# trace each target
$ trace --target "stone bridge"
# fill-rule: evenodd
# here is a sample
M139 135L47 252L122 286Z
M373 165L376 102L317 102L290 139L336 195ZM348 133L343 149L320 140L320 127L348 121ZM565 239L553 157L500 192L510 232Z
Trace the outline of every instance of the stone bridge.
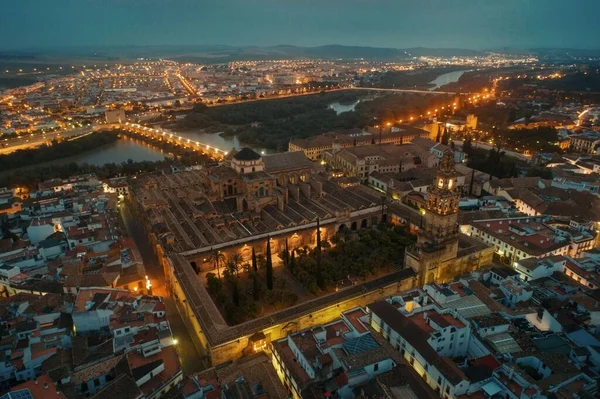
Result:
M98 131L110 129L120 129L139 136L148 137L156 140L178 145L191 150L200 152L209 155L218 160L222 159L228 152L222 149L190 139L180 136L175 133L165 131L161 129L148 127L137 124L127 122L123 124L112 124L98 125L94 127L94 131Z

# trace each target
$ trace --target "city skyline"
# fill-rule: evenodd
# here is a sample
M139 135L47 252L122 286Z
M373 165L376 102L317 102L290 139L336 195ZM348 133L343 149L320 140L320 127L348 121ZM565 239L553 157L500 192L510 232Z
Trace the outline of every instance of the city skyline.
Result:
M511 0L495 3L478 0L464 0L459 3L430 0L420 2L377 0L377 7L365 0L331 0L324 2L291 0L283 2L260 0L249 2L226 0L213 4L205 1L113 0L60 1L51 3L32 0L25 3L17 2L8 5L8 11L0 16L0 50L19 50L79 46L149 45L203 45L270 46L286 44L311 47L332 44L395 48L411 47L483 49L544 47L598 49L595 39L600 36L600 27L590 19L600 11L600 4L589 0L579 0L567 4L558 0L540 1ZM578 18L563 18L576 10Z

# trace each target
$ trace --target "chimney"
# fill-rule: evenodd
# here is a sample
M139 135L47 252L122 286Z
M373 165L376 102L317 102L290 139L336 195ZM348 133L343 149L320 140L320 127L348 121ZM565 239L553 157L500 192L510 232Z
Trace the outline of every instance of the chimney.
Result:
M34 384L37 385L38 383L38 379L36 378L34 378Z

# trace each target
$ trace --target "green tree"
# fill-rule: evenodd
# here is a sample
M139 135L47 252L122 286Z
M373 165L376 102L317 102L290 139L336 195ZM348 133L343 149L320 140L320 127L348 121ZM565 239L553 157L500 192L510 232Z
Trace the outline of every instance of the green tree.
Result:
M475 169L472 169L471 180L470 179L469 191L469 195L473 195L473 189L475 177Z
M251 257L252 269L254 273L257 273L258 271L258 267L256 255L254 246L253 248L252 246L252 253Z
M220 272L220 268L221 264L225 262L225 256L219 251L215 250L209 257L209 261L213 263L214 267L217 271L217 275L220 280L221 277Z
M317 220L316 244L315 252L317 271L317 284L320 289L324 289L324 283L322 265L321 241L320 226L320 221L318 217Z
M241 255L238 253L234 253L234 254L230 256L228 261L227 263L227 267L229 270L230 274L234 274L237 276L239 275L239 271L243 260Z
M292 250L291 253L291 255L289 267L290 273L294 274L295 264L295 250Z
M238 282L234 279L231 280L232 288L231 286L232 292L232 299L234 304L239 307L240 303L239 293L239 289L237 283Z
M441 138L441 143L445 145L449 145L450 134L449 129L445 128L444 127L444 131Z
M260 293L259 292L259 285L258 276L256 272L253 272L252 277L253 275L253 299L258 302Z
M268 291L273 289L273 269L271 252L270 243L270 236L267 240L266 255L266 277Z
M462 151L467 154L470 154L472 149L472 140L471 135L467 135L464 140L463 142L463 146Z
M207 273L206 275L208 291L215 296L218 296L222 291L222 283L220 279L213 273Z
M289 253L288 240L286 237L285 244L284 261L284 265L287 266L288 266L289 262L289 258L290 254Z

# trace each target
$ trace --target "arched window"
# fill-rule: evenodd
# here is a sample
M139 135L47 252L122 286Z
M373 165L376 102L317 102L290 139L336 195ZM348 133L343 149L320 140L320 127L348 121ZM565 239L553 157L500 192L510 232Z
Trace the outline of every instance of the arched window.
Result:
M261 186L259 189L259 197L264 197L265 195L265 191L264 187Z

